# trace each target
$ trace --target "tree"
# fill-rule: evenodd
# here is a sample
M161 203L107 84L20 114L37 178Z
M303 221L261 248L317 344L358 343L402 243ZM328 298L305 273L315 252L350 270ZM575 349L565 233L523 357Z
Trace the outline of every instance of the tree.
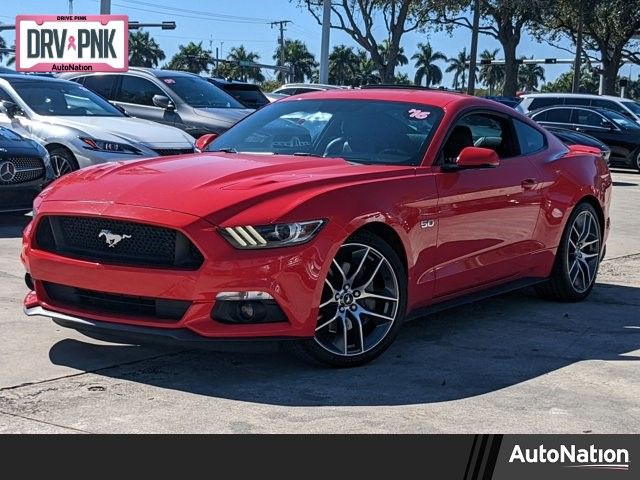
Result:
M289 67L290 71L289 77L292 82L304 82L305 77L310 78L318 65L313 54L310 53L305 43L299 40L294 40L286 39L284 42L284 60L285 66ZM273 57L281 67L281 59L282 45L279 45ZM285 76L283 72L278 72L278 79L285 83Z
M204 70L208 70L208 66L213 63L213 60L210 51L203 49L202 42L197 44L193 42L189 42L186 46L182 45L179 46L179 50L171 59L165 68L173 70L183 70L198 74Z
M348 47L344 45L339 45L334 47L329 57L329 83L339 85L352 85L356 82L357 71L360 61L359 57L354 51L352 47Z
M331 28L345 32L361 47L367 52L379 72L384 83L392 83L395 79L395 74L402 36L406 33L423 27L427 20L428 9L424 0L333 0L332 5L332 19ZM322 24L322 3L315 0L294 0L299 4L304 5L320 25ZM376 37L376 19L382 17L386 28L382 40ZM380 45L384 40L388 40L388 45L386 59L380 52Z
M395 67L407 65L409 61L404 52L404 47L398 47L397 53L395 61ZM379 46L379 51L386 64L389 62L389 56L390 48L388 40L384 40Z
M479 78L489 89L489 95L493 96L495 92L496 88L500 86L504 79L504 67L501 65L490 64L481 64L480 69ZM480 59L489 62L495 60L499 50L496 49L492 51L485 49L480 55Z
M503 92L504 96L516 96L518 77L518 67L516 53L524 29L540 23L542 19L542 13L554 0L480 0L480 13L484 23L480 25L479 33L491 36L500 42L503 49L505 62ZM460 26L472 29L472 23L466 14L474 2L470 0L442 2L436 21L449 27Z
M158 63L166 58L164 52L156 41L150 37L150 33L146 31L141 30L129 34L128 42L129 54L129 63L131 66L148 67L156 67Z
M436 85L441 83L443 74L439 66L434 63L438 61L447 61L447 57L441 52L434 52L430 43L428 41L426 44L420 43L418 45L418 52L411 57L415 61L416 72L414 82L417 85L421 85L424 77L427 86Z
M395 75L394 82L393 81L394 84L403 85L412 85L412 83L410 79L406 73L400 73Z
M0 62L6 55L7 59L7 63L6 61L7 66L12 66L15 62L15 54L9 53L5 53L0 51ZM7 45L5 41L1 36L0 38L0 49L6 49ZM15 46L14 44L11 48L15 50Z
M453 89L460 89L464 90L466 86L469 67L469 62L470 58L465 48L457 54L458 56L449 59L450 66L446 70L447 73L454 73L452 84ZM477 76L477 73L473 73Z
M255 52L247 51L243 45L240 46L231 48L226 58L226 59L234 63L225 65L227 68L227 73L226 77L240 80L245 82L249 80L252 80L256 82L263 82L265 78L258 67L253 67L243 66L242 63L256 63L261 57Z
M368 85L373 85L381 83L380 75L373 61L364 50L358 50L357 55L358 59L358 63L355 75L355 86Z
M541 91L550 93L555 92L560 92L565 93L571 91L573 82L573 71L572 71L561 74L555 81L548 82L542 87ZM585 65L582 66L580 79L579 92L582 93L596 94L598 92L599 82L599 78Z
M529 92L537 90L540 81L545 81L545 70L541 65L535 64L522 64L519 66L518 79L518 85L520 89ZM520 57L524 60L527 57Z

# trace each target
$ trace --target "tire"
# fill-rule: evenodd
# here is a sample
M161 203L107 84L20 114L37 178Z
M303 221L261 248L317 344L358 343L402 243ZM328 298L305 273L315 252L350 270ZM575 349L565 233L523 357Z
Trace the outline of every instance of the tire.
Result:
M638 171L640 174L640 150L639 150L635 153L634 160L632 163L632 167L635 167Z
M407 276L404 266L394 249L377 236L365 231L353 234L340 248L326 278L321 301L315 338L299 342L286 342L290 349L298 356L326 366L341 368L359 366L372 361L382 354L394 341L401 327L406 308L407 288ZM340 274L341 269L345 275Z
M581 301L588 297L595 283L601 258L602 228L598 215L594 207L587 203L581 203L576 206L569 219L562 236L550 278L543 284L537 286L536 290L541 297L551 300L565 302L576 302ZM588 226L588 233L584 233Z
M49 150L50 159L51 165L54 171L55 178L58 178L66 174L79 169L79 166L73 154L67 149L63 147L56 147Z

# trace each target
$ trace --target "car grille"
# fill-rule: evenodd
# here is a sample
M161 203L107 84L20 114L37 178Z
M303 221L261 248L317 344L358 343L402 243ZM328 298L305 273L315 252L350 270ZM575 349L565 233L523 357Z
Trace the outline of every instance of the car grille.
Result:
M66 306L86 311L111 315L142 317L158 320L180 321L191 305L190 301L160 299L99 292L47 282L42 282L47 295L52 302L60 306Z
M45 175L45 169L42 160L38 157L6 157L4 158L0 158L0 185L17 184L43 179ZM7 172L3 171L6 163L13 164L12 175L7 176Z
M39 222L36 234L37 248L57 254L105 263L194 270L200 267L204 260L202 254L188 238L176 230L131 222L91 217L47 216Z
M193 148L183 148L181 149L152 149L161 156L179 155L195 153Z

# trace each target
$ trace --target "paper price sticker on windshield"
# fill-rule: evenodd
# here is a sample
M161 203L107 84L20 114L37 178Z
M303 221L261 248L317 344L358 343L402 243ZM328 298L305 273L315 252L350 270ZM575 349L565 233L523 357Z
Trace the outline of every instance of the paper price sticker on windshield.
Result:
M60 72L73 71L120 72L128 70L128 17L123 15L20 15L16 17L16 70L26 72Z

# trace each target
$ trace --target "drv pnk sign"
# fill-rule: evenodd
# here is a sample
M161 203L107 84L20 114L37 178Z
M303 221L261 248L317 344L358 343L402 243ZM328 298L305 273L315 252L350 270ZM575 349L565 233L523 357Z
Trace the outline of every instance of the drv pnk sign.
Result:
M77 71L112 72L128 71L128 17L124 15L18 15L16 19L16 70L26 72L54 72Z

